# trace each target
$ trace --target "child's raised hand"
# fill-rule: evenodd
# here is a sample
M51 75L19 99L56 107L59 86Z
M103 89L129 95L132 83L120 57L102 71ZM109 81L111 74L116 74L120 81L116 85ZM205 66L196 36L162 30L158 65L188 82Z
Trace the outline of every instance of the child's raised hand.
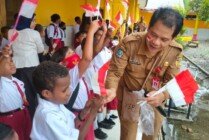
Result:
M91 22L89 29L90 32L91 30L94 34L100 27L100 22L99 24L100 21L99 20L95 20Z
M106 22L103 21L102 23L102 27L104 32L107 32L107 26Z

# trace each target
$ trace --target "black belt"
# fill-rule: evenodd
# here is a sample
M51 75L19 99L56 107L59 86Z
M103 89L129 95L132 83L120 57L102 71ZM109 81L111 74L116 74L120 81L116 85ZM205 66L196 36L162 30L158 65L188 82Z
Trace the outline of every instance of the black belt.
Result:
M24 109L26 107L21 107L23 108L19 108L8 112L0 112L0 116L6 116L11 115L15 113Z

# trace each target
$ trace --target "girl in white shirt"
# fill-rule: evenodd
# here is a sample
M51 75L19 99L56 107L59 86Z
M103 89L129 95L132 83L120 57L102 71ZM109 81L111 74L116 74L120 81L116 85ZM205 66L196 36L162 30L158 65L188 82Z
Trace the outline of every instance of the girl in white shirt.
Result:
M17 68L17 71L14 76L19 79L25 83L25 91L27 99L29 102L29 109L31 116L32 117L33 117L37 103L36 91L34 86L32 82L32 73L37 65L39 65L39 62L38 53L42 53L44 50L44 46L42 42L40 34L36 31L34 30L35 24L35 15L30 19L20 16L19 21L16 28L18 31L18 36L17 38L12 45L13 55L13 60ZM13 33L13 29L9 31L9 37Z

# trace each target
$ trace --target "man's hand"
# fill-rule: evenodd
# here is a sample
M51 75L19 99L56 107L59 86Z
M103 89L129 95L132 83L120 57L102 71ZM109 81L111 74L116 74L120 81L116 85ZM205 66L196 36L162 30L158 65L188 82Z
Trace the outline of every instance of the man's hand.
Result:
M110 89L105 90L107 91L107 95L105 96L104 97L104 102L107 103L112 101L116 96L116 89L112 88Z
M161 93L157 95L152 97L152 93L153 94L157 91L152 91L148 93L147 96L146 100L148 104L152 105L152 106L156 107L160 106L165 99L166 99L164 94L162 93Z

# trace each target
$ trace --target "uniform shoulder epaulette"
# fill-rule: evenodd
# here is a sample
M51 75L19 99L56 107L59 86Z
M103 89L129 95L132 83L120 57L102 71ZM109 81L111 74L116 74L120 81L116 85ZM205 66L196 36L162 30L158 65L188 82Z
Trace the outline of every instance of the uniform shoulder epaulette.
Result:
M172 41L170 45L172 47L174 47L182 51L183 49L182 45L176 42L177 41Z
M138 41L141 40L142 34L140 33L133 33L127 36L123 39L123 42L126 43L134 41Z

